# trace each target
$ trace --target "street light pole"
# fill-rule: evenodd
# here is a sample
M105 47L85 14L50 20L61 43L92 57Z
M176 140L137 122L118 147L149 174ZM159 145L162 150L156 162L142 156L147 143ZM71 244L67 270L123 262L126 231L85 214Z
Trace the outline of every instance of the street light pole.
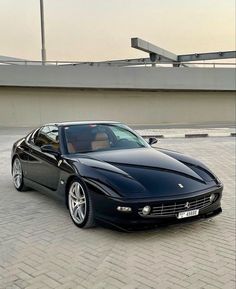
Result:
M45 65L46 59L46 55L45 40L45 36L44 19L44 5L43 0L40 0L40 11L41 27L41 37L42 47L41 51L42 59L42 65Z

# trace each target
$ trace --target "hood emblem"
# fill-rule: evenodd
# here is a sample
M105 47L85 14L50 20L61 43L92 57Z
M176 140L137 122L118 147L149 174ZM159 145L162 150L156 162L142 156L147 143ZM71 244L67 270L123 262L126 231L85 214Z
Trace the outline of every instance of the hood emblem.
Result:
M180 183L177 185L181 188L184 188L184 186Z
M190 207L190 203L188 202L187 201L184 207L187 209L191 208Z

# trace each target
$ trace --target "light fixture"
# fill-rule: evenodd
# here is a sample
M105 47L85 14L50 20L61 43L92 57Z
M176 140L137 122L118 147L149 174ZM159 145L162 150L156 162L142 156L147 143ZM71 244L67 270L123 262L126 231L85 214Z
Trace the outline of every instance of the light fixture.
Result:
M128 207L118 206L117 209L118 211L123 212L131 212L132 210L132 208Z
M215 193L211 194L209 199L211 203L215 200L216 195L214 194Z
M148 215L151 211L151 207L149 206L145 206L142 210L143 215Z

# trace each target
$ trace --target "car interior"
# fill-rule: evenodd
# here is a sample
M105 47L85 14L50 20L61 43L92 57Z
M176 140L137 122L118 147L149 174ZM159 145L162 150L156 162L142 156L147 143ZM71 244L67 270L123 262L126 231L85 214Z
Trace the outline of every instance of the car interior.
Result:
M110 147L110 142L108 134L104 131L95 130L87 127L86 129L82 128L77 128L76 131L70 130L70 132L66 134L68 152L71 153L81 152L86 151L94 151L102 149L105 149Z
M135 148L143 146L138 140L138 138L130 132L121 128L115 127L111 127L104 125L82 125L78 126L71 126L65 128L65 135L67 146L68 153L77 153L90 152L100 150L112 149L123 148Z

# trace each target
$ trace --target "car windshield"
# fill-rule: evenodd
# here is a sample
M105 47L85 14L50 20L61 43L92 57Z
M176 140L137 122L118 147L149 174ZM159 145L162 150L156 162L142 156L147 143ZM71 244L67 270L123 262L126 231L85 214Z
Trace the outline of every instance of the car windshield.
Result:
M83 153L100 151L104 151L126 149L140 148L145 147L149 147L145 140L135 134L134 132L124 125L120 124L82 124L80 125L72 125L64 127L64 132L67 149L68 153L72 154L77 153Z

